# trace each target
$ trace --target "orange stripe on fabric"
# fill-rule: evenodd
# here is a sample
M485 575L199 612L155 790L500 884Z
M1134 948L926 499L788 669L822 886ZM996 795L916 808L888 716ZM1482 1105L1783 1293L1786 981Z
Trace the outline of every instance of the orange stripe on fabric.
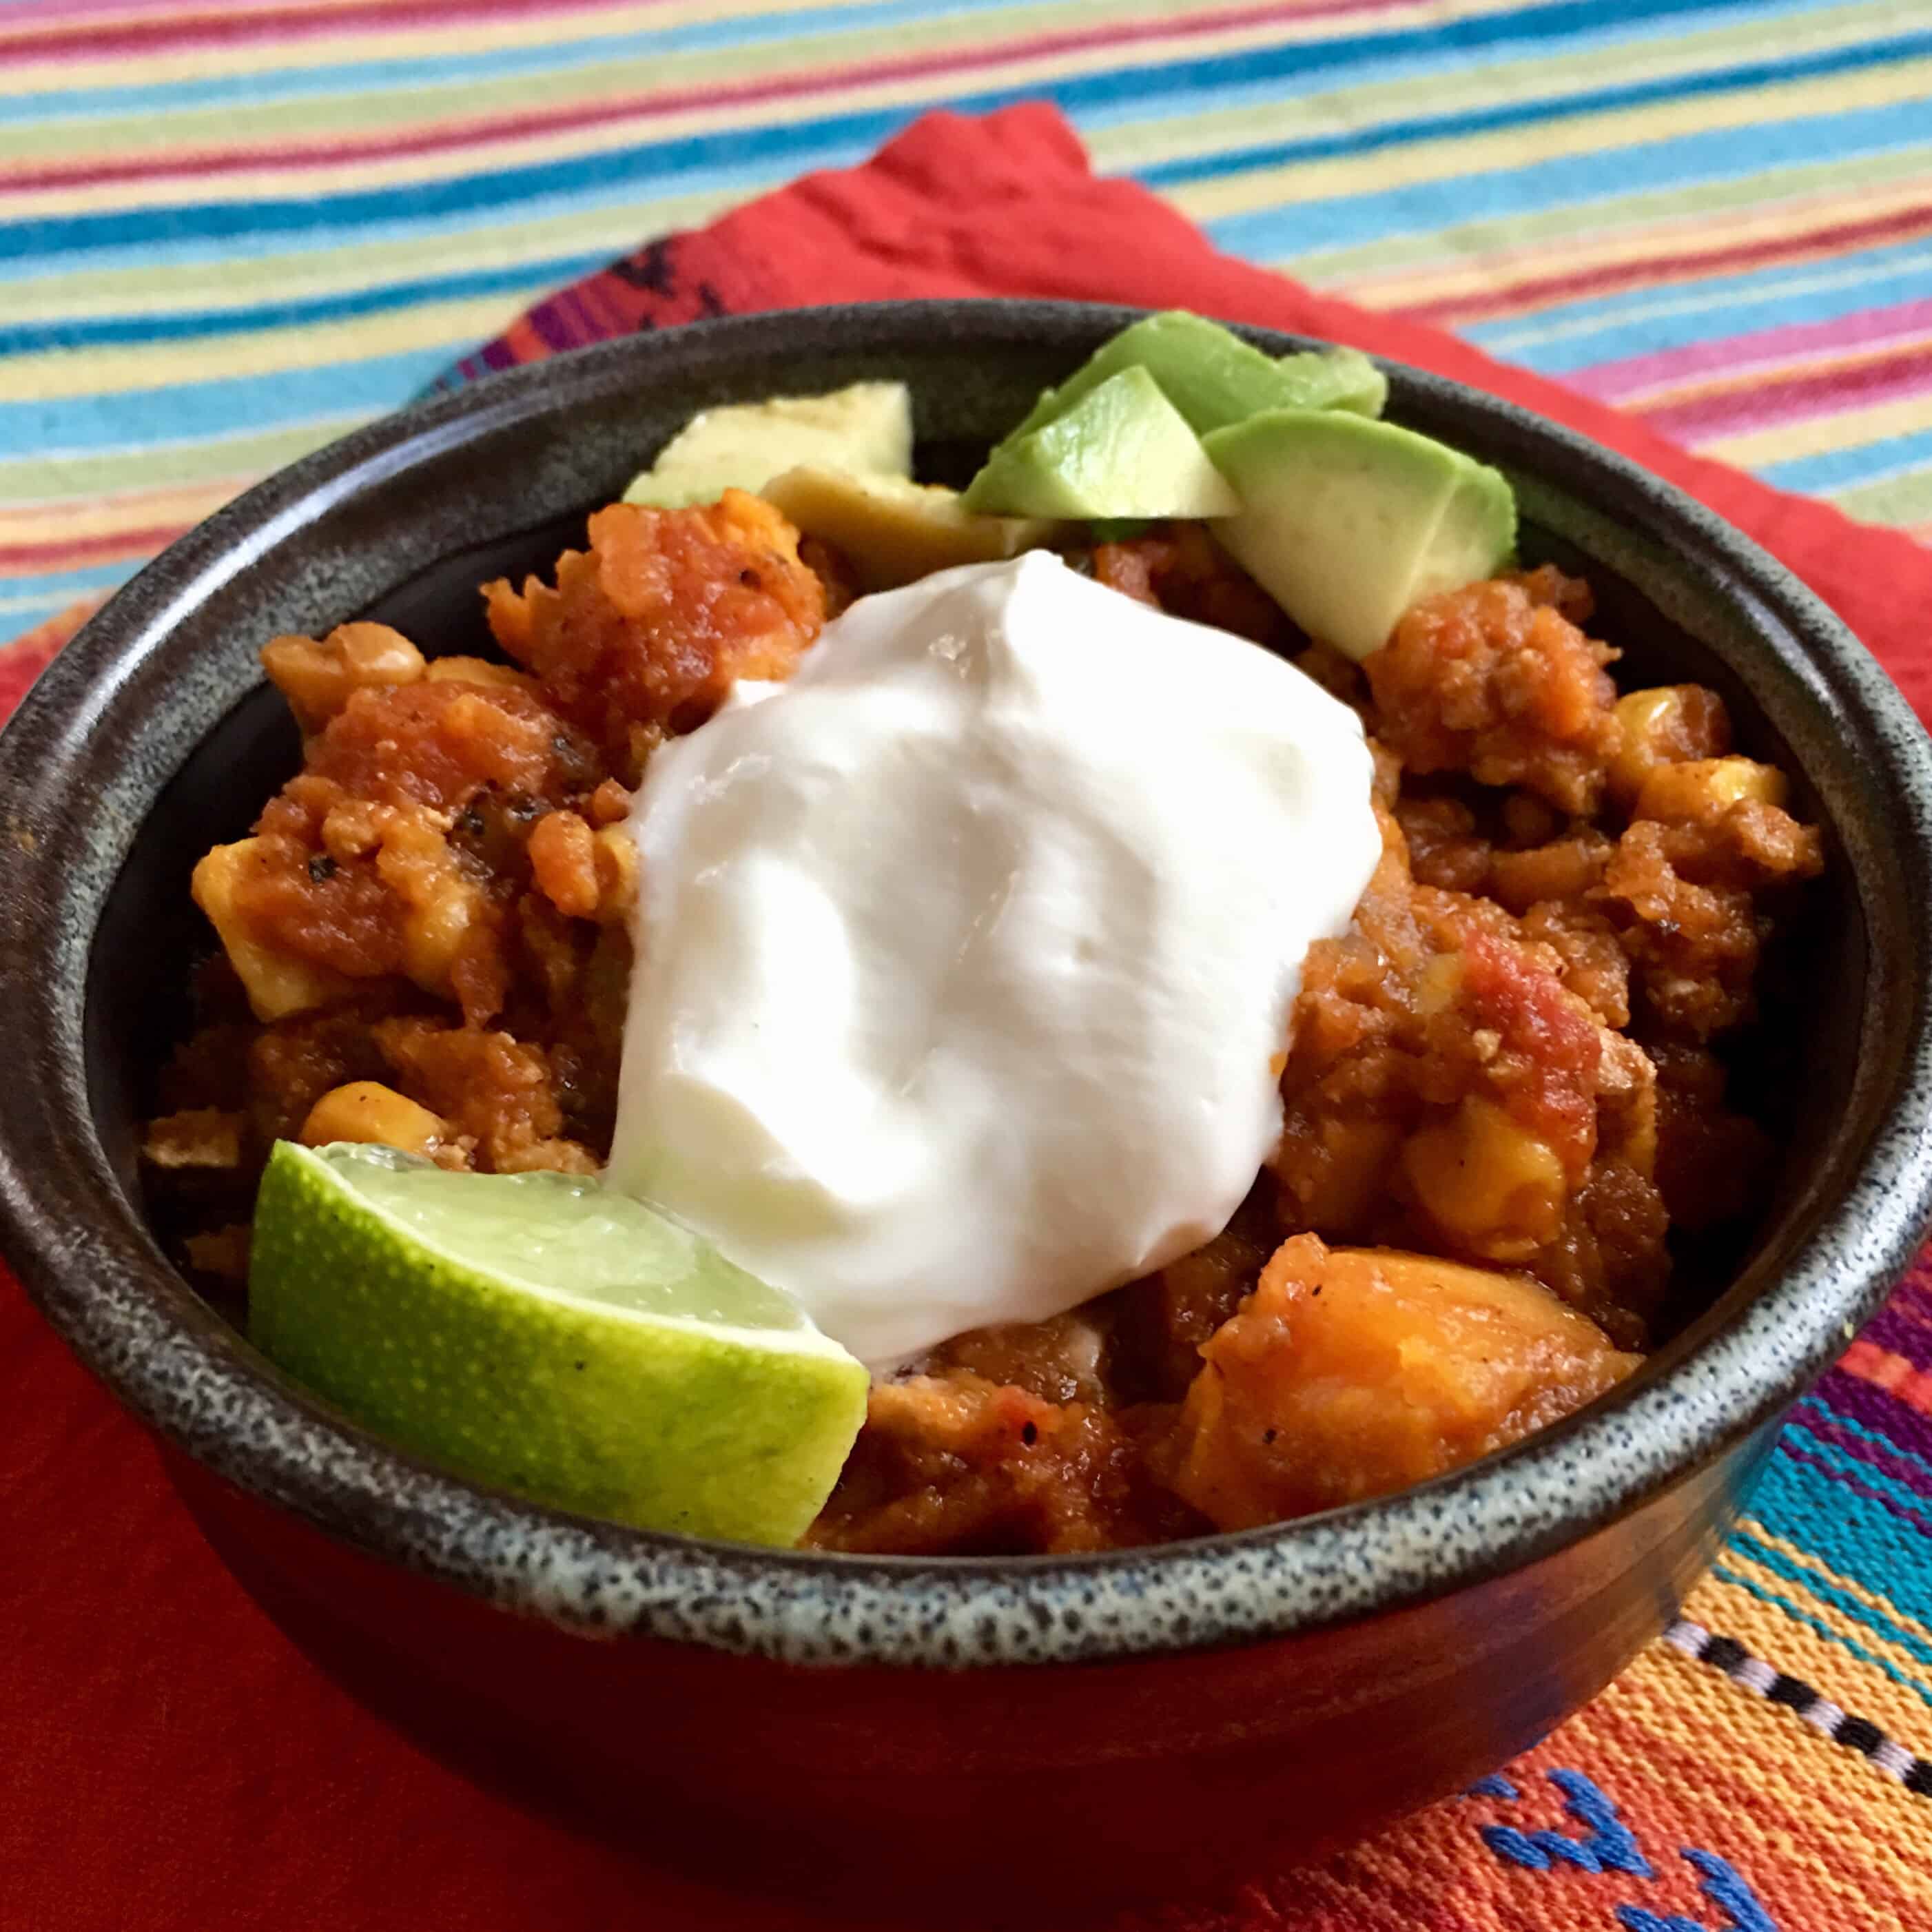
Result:
M1860 1338L1850 1345L1837 1364L1844 1372L1876 1385L1918 1412L1932 1417L1932 1372L1919 1369L1907 1358Z

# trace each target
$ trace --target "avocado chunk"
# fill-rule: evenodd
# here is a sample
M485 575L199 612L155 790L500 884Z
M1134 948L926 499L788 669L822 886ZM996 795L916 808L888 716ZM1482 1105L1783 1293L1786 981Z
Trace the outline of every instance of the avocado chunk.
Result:
M803 532L836 546L850 566L859 589L867 592L905 585L934 572L964 564L1004 560L1049 542L1058 526L1046 519L985 516L964 509L958 491L897 476L858 475L814 465L802 465L771 479L760 494Z
M902 382L861 382L825 394L770 398L762 402L724 406L699 412L660 452L651 469L632 480L624 500L668 508L715 501L728 487L758 492L773 476L802 464L816 464L861 474L910 475L914 431L909 390Z
M1076 404L1088 393L1128 368L1144 367L1197 434L1204 434L1268 410L1345 408L1366 416L1378 416L1386 398L1387 380L1367 357L1350 348L1302 352L1276 360L1250 345L1224 326L1186 311L1174 310L1150 316L1115 334L1062 384L1043 393L1012 436L1030 434Z
M1510 487L1499 472L1434 440L1389 424L1332 411L1274 411L1210 434L1203 446L1241 497L1241 512L1216 524L1215 536L1305 632L1358 660L1381 648L1403 612L1424 596L1493 575L1512 554L1516 514Z
M1134 364L1100 384L1063 413L1028 434L1009 437L994 451L962 499L967 510L1010 516L1091 518L1198 518L1230 515L1241 507L1235 494L1204 453L1200 440L1145 368Z

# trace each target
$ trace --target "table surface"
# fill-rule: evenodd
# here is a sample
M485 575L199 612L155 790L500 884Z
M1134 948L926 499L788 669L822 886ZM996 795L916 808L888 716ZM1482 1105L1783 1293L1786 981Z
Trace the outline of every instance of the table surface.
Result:
M1932 3L1705 4L1693 0L0 0L0 638L98 596L248 481L408 398L541 294L657 232L693 223L809 169L854 163L920 110L1047 95L1071 116L1102 169L1137 176L1201 223L1223 248L1366 304L1432 320L1628 410L1705 452L1932 537ZM1882 1932L1932 1900L1932 1288L1921 1278L1801 1407L1750 1516L1672 1636L1521 1767L1310 1883L1322 1925L1405 1925L1856 1928ZM1653 1876L1609 1858L1606 1802L1644 1833ZM1460 1916L1437 1917L1433 1900L1453 1883Z
M1932 14L1924 0L0 0L0 634L18 631L107 588L248 480L404 400L542 292L656 232L693 222L806 170L854 161L920 110L1050 96L1071 115L1103 170L1131 172L1170 197L1227 248L1363 302L1442 321L1492 350L1642 412L1678 439L1869 518L1932 529Z

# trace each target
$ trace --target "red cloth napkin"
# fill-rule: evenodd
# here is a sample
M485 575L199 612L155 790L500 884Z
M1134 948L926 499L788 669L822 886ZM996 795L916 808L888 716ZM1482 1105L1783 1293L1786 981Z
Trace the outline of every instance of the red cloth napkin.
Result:
M9 1282L0 1291L0 1932L829 1932L832 1920L692 1887L516 1812L436 1767L321 1678L242 1597L175 1504L145 1436L63 1352ZM542 306L476 359L483 366L526 359L584 339L724 311L881 298L1015 293L1175 307L1352 343L1504 394L1622 450L1750 532L1835 606L1919 704L1932 697L1932 666L1919 616L1932 608L1932 552L1686 454L1610 410L1424 327L1367 314L1220 254L1180 216L1132 184L1095 178L1074 135L1052 110L1027 106L982 120L932 116L857 170L808 178L695 232L671 238ZM1292 1882L1238 1894L1160 1914L1166 1932L1340 1932L1365 1924L1327 1883L1318 1904ZM14 646L36 662L50 640ZM1030 1924L1003 1911L988 1926Z

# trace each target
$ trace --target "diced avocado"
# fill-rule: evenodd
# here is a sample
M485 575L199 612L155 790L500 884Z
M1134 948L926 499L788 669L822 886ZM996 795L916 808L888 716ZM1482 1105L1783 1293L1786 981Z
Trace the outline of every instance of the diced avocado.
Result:
M1042 427L1000 443L972 482L962 501L968 510L1010 516L1094 518L1219 517L1240 509L1238 497L1203 452L1200 440L1145 368L1136 364L1112 376Z
M695 415L660 452L651 469L635 478L625 493L625 500L670 508L715 500L728 486L758 492L772 477L801 464L814 464L860 473L910 475L914 431L908 386L899 382L862 382L826 394L771 398L759 403L722 406Z
M1360 352L1346 349L1304 352L1276 360L1218 324L1184 310L1153 315L1124 329L1102 346L1065 382L1043 393L1012 436L1028 435L1066 412L1094 388L1130 367L1144 367L1197 434L1204 434L1270 409L1342 407L1370 416L1378 414L1386 396L1386 378Z
M1294 392L1276 406L1314 410L1340 410L1368 418L1378 418L1387 400L1388 380L1379 368L1362 352L1348 346L1300 352L1282 358L1276 364L1285 388Z
M1382 647L1402 614L1423 596L1493 575L1514 550L1516 512L1510 486L1498 472L1437 441L1391 424L1332 411L1276 411L1210 434L1203 446L1241 497L1241 512L1216 524L1216 536L1304 631L1359 660Z
M870 592L904 585L936 571L964 564L1006 559L1049 541L1057 526L1048 520L980 515L964 508L958 491L897 476L857 475L815 465L802 465L771 479L760 493L803 532L820 538L837 548L850 564L860 590Z

